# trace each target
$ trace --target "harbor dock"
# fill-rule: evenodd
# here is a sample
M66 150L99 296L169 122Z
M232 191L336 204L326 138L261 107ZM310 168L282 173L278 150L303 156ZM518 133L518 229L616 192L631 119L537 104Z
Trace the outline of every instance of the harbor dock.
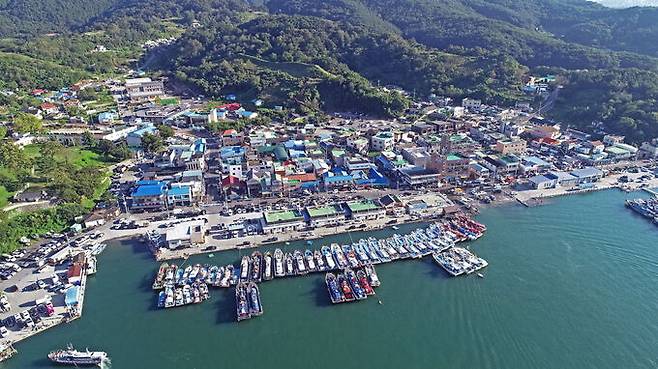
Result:
M244 255L237 266L231 264L223 266L194 264L184 268L175 264L162 263L153 282L153 290L165 290L158 293L157 305L163 308L186 305L184 293L175 292L194 286L225 288L235 287L236 313L238 322L263 313L258 285L276 278L303 276L312 273L325 273L325 280L331 302L336 303L364 300L375 294L374 288L381 284L373 266L408 259L418 259L431 255L451 275L469 274L487 266L487 262L465 249L455 247L456 243L479 239L486 230L485 226L463 216L431 224L426 228L418 229L406 235L397 234L385 239L368 238L344 245L335 244L322 246L320 250L295 250L285 253L278 248L272 253L261 254L257 249L250 255Z

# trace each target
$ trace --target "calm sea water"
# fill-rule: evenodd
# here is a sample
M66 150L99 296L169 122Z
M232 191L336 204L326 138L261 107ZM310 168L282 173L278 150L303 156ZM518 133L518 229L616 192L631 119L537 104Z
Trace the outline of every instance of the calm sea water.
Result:
M623 207L623 199L633 196L615 190L552 200L551 204L529 209L514 205L487 209L478 217L489 229L485 237L468 245L490 263L483 280L475 277L450 278L428 258L421 261L405 261L377 267L382 284L375 299L332 307L321 275L271 281L261 286L265 315L240 324L236 323L232 292L212 289L211 299L199 305L166 310L155 310L156 295L150 288L157 265L139 242L122 242L111 245L100 258L99 271L89 282L83 318L18 344L19 354L0 367L22 369L52 367L45 357L49 351L71 343L80 348L103 349L111 355L113 368L173 369L242 368L403 368L626 368L658 368L658 228ZM200 257L191 261L220 263L237 260L239 254L230 252L212 258ZM342 235L315 243L350 240ZM390 230L371 233L376 238L390 234ZM415 226L404 226L400 231L408 230Z

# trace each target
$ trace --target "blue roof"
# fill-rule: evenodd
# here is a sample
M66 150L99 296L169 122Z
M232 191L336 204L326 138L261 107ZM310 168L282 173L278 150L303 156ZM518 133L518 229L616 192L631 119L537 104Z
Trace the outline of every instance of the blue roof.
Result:
M151 196L155 196L162 195L164 192L164 185L142 185L144 186L139 186L132 194L133 197Z
M220 155L222 158L240 156L244 154L245 153L245 149L243 147L239 146L228 146L220 149Z
M137 181L136 183L138 186L149 185L164 185L165 183L161 181L155 180L139 180L141 181Z
M129 133L129 136L133 136L133 137L137 136L140 137L147 133L153 133L158 129L154 126L152 125L148 125Z
M78 304L79 290L79 286L73 286L66 290L65 299L65 304L69 306Z
M189 195L190 193L190 187L188 186L182 186L180 187L175 187L168 190L168 194L171 195L177 196L182 195Z
M352 181L353 177L350 175L336 175L332 176L325 176L323 179L325 183L339 182Z
M205 152L206 148L206 140L202 138L203 139L199 139L194 142L194 151L197 152L201 152L201 153Z

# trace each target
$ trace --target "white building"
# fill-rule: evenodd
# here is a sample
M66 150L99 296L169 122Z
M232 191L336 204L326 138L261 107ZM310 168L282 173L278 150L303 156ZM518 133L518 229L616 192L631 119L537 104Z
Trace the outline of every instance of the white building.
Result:
M393 132L379 132L379 133L371 137L371 151L391 151L393 148L395 142Z

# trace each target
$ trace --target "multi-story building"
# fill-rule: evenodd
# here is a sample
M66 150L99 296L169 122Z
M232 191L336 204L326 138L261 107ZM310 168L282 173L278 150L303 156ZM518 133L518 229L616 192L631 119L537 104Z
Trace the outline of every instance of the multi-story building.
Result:
M386 210L371 200L362 200L358 201L346 203L347 215L350 218L358 220L370 220L379 218L385 215Z
M395 141L393 132L386 132L381 132L371 137L370 141L371 145L371 151L376 151L380 152L385 151L392 151Z
M333 226L337 226L341 222L345 220L345 210L339 205L329 205L325 206L310 207L305 209L305 215L310 226L314 227Z
M126 93L131 102L141 102L153 100L164 95L164 86L162 81L153 81L149 78L136 78L132 79L126 79L125 84Z
M299 210L283 210L285 211L264 212L260 222L264 234L272 234L297 230L305 228L306 224L304 216Z
M498 152L504 155L513 154L521 154L525 152L527 147L527 144L525 140L517 139L510 139L508 140L499 140L496 142L495 149Z

